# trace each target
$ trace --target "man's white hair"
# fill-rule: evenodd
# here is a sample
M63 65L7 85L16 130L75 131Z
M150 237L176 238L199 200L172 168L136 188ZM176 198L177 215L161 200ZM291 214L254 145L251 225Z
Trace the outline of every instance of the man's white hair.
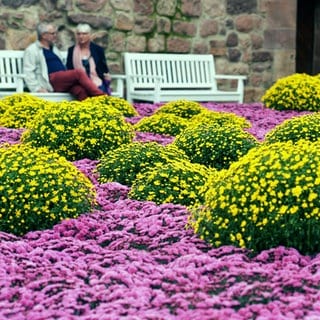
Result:
M50 23L42 22L38 24L36 29L37 33L38 39L41 39L42 34L46 33L50 27L52 27L56 29L54 25Z

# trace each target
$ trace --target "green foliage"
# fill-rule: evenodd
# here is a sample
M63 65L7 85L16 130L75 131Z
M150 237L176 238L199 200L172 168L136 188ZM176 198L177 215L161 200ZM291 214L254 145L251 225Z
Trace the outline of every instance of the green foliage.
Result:
M163 146L155 142L149 142L145 143L139 142L135 142L129 144L123 145L116 149L108 151L101 159L99 164L97 166L97 170L99 173L99 182L103 183L112 181L116 181L125 185L131 186L138 173L140 173L157 164L164 164L170 161L178 159L187 159L187 157L184 153L176 147L171 145Z
M3 112L1 112L0 121L0 126L11 128L27 128L34 118L39 112L43 110L47 107L53 105L53 103L36 97L29 94L24 94L14 94L6 97L0 100L1 104L1 109L3 109Z
M129 198L144 201L152 201L158 204L167 203L182 204L180 205L191 206L204 200L199 198L199 190L205 183L210 170L204 166L199 164L193 164L186 160L175 160L163 164L159 164L152 168L137 175L137 177L133 184L129 193Z
M49 152L46 148L33 148L23 145L15 145L11 146L2 146L0 149L0 226L1 231L13 233L17 235L21 235L29 231L50 228L62 220L69 218L74 218L85 212L89 212L94 204L95 194L93 187L89 179L82 174L76 167L58 154Z
M173 136L177 135L186 128L189 122L188 120L173 114L160 113L154 114L148 117L143 118L134 125L134 129L138 131L145 132L150 132L158 134Z
M131 125L126 122L124 117L115 112L113 107L108 108L99 104L94 104L90 102L82 102L75 101L71 102L60 102L58 106L54 108L48 108L43 112L39 113L27 131L23 134L22 139L23 143L29 143L35 147L45 146L72 161L85 158L94 159L99 159L104 153L121 145L132 141L134 134Z
M5 113L8 108L8 105L4 102L1 100L0 101L0 120L1 122L1 118L4 113Z
M173 101L166 103L160 107L156 110L155 114L159 114L163 113L168 114L172 114L179 117L187 119L189 119L207 109L204 107L199 103L194 101L184 100L175 100L177 101Z
M262 102L270 109L283 110L291 110L318 111L320 108L320 77L297 73L279 79L266 91L262 98Z
M295 143L289 141L260 146L251 150L244 156L219 175L208 179L203 207L194 209L190 223L198 235L216 247L223 245L233 245L250 249L256 252L281 245L295 248L304 254L319 253L320 247L320 141L312 142L305 140L300 140Z
M201 123L187 128L176 137L173 143L175 145L186 153L191 162L203 164L209 167L213 167L219 170L221 169L228 168L231 163L237 160L251 149L259 144L257 140L250 134L237 125L227 125L221 126L214 123Z
M291 118L286 120L268 132L265 137L265 143L283 142L288 141L296 142L301 139L312 141L317 141L320 137L320 113L315 113Z
M120 114L126 117L130 117L137 116L139 115L133 105L123 98L104 95L99 96L91 97L90 97L84 100L86 101L83 102L88 103L99 104L102 106L104 105L108 107L112 107L120 112Z

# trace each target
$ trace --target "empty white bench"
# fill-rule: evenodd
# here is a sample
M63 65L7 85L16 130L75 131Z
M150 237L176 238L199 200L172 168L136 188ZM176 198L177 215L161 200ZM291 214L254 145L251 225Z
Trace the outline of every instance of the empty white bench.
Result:
M129 53L124 53L124 65L126 77L126 99L131 102L138 100L155 103L184 99L196 101L233 102L237 102L242 103L244 96L244 81L247 76L239 75L228 75L216 74L214 58L212 55L206 54L142 53ZM222 80L228 81L231 89L223 90L219 89L219 85ZM233 82L231 86L230 81Z
M23 64L23 50L0 50L0 98L17 93L25 92L26 88L24 83ZM74 100L74 98L71 94L67 93L54 92L46 93L32 92L31 94L38 97L51 101ZM112 92L112 96L123 97L124 91L124 85L123 83L125 79L125 75L112 75L112 79L116 82L116 85ZM66 60L67 53L66 51L62 51L63 55Z

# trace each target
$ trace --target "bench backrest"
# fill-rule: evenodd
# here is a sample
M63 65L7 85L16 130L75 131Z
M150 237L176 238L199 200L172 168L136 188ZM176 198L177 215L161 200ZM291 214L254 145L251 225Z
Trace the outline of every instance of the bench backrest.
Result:
M162 80L160 81L168 88L186 88L190 89L195 88L212 88L216 89L216 83L214 77L215 73L214 56L207 54L177 54L171 53L167 54L147 53L124 53L124 58L125 70L127 77L128 85L134 88L144 89L153 88L158 78L149 76L160 76Z
M23 51L17 50L0 50L0 89L13 90L17 89L17 79L16 75L22 74L23 62Z
M16 90L18 85L18 79L17 75L23 74L23 60L24 50L0 50L0 90ZM67 53L68 52L64 51L62 53L64 60L66 59Z

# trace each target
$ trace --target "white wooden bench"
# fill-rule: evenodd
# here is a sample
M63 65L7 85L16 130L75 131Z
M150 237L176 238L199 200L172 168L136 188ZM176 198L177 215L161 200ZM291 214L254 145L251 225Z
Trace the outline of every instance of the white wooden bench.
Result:
M25 92L26 88L24 83L23 64L23 50L0 50L0 98L16 93ZM52 92L48 93L44 93L32 92L31 94L50 101L74 100L75 99L72 95L68 93ZM123 97L124 91L124 85L125 75L112 75L113 81L116 85L112 92L112 96ZM65 60L68 53L65 50L63 53Z
M244 96L244 81L247 76L239 75L228 75L216 74L215 67L214 57L208 54L204 54L138 53L124 53L124 65L126 77L126 99L131 103L136 100L151 102L153 103L171 101L179 99L184 99L196 101L233 102L237 102L242 103ZM228 85L232 89L219 89L219 84L221 87L221 81L229 81Z

